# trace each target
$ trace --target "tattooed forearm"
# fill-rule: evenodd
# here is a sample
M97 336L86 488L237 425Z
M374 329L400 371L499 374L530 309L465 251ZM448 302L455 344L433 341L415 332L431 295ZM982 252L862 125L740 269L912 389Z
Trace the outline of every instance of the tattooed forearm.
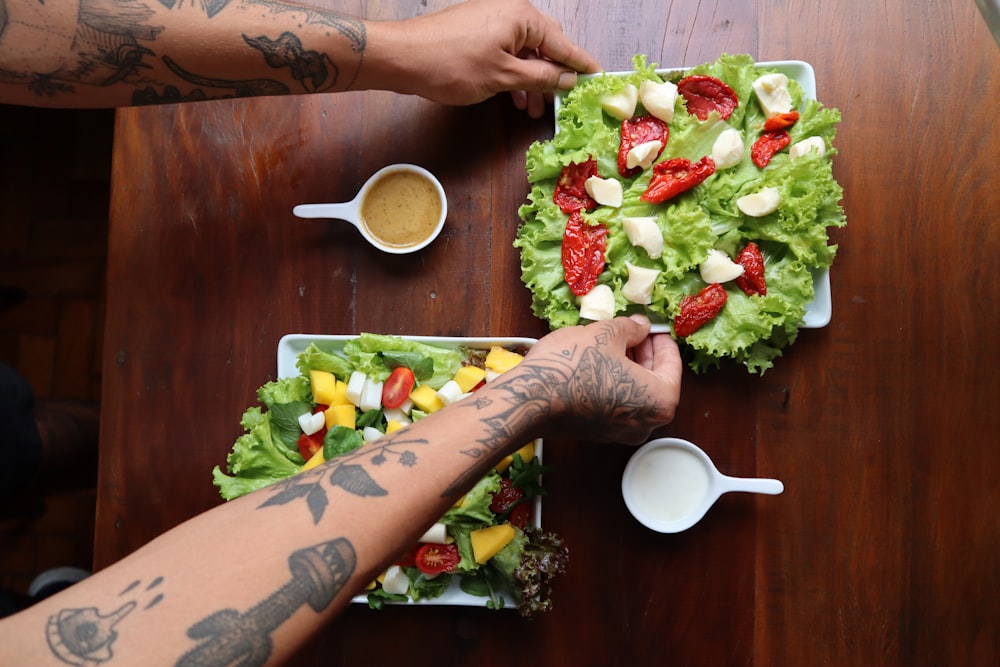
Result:
M177 662L178 667L197 667L220 666L237 664L249 667L265 664L272 653L273 645L271 634L305 604L318 614L327 608L353 575L357 564L356 553L350 541L342 537L332 541L296 551L289 557L288 566L292 576L289 581L265 600L243 613L233 609L220 610L193 625L186 634L192 639L202 641Z
M274 0L243 0L247 4L253 4L267 7L272 13L291 12L302 12L305 16L305 23L325 25L333 28L349 39L352 50L356 53L362 54L367 46L365 25L363 21L353 17L306 7L278 2Z

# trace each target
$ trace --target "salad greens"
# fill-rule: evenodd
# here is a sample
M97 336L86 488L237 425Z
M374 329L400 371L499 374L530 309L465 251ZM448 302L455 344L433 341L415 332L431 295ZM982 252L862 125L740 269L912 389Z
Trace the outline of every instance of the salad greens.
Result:
M801 85L790 79L788 88L800 119L788 129L792 144L809 137L822 137L827 148L824 155L813 152L791 161L787 150L778 153L763 170L750 160L750 147L761 131L765 117L751 84L761 75L775 70L758 67L748 55L724 55L716 62L704 64L682 73L661 74L640 55L634 58L634 71L625 75L598 75L584 79L564 98L557 119L558 130L552 139L533 143L526 154L527 177L532 189L519 212L522 222L513 245L521 251L522 280L531 291L533 312L556 329L581 322L578 300L564 280L561 253L567 216L552 200L563 167L595 158L601 177L621 180L624 200L619 208L601 206L581 213L586 223L607 226L606 265L597 282L609 286L614 293L616 314L646 312L654 322L669 323L678 315L680 300L706 287L698 268L713 247L732 257L749 241L757 243L764 257L767 294L748 296L731 284L725 285L728 299L720 315L680 342L691 368L697 371L718 366L723 357L737 361L753 373L763 373L796 337L806 308L814 296L812 271L830 268L837 248L829 243L827 229L847 224L840 202L842 191L832 174L833 142L841 113L805 97ZM719 78L734 90L740 103L727 121L713 111L704 122L688 112L682 96L678 95L666 145L657 161L680 157L696 161L712 153L713 143L722 131L732 126L742 133L745 149L744 159L733 168L719 169L698 186L659 205L639 200L650 183L651 168L629 178L621 177L617 165L621 123L602 111L601 97L646 80L676 82L691 73ZM652 260L643 248L633 246L621 224L624 216L654 216L664 238L663 256ZM660 271L648 306L630 303L621 291L628 278L627 263ZM736 199L765 187L778 188L782 204L776 212L755 219L737 209ZM635 116L644 115L640 102Z
M405 440L391 447L362 436L362 431L385 433L389 423L383 409L356 411L356 429L334 424L323 433L322 456L328 463L322 478L297 475L307 463L298 443L303 433L298 416L311 412L318 406L312 395L310 371L327 371L345 383L356 370L383 382L395 367L403 365L413 370L419 384L439 390L464 365L485 366L488 351L464 347L443 347L393 336L364 333L343 343L341 350L323 349L312 342L295 362L300 375L268 382L256 392L261 405L247 408L240 422L246 432L238 438L227 457L225 473L218 465L213 470L214 483L227 501L269 486L274 493L261 507L304 501L316 523L326 511L335 511L327 494L331 484L362 495L381 495L386 493L367 472L395 458L402 465L413 465L417 454L406 450ZM388 592L379 584L366 595L370 607L379 608L385 603L439 598L451 588L485 598L487 608L503 608L506 594L524 617L551 607L550 579L565 570L568 557L566 546L558 535L530 526L528 521L515 521L515 511L529 517L526 511L544 491L539 481L545 469L531 444L530 455L512 454L508 465L488 472L465 496L440 519L461 558L449 572L429 576L412 560L399 563L410 582L406 594ZM476 562L472 537L476 530L509 523L515 537L484 564ZM518 500L504 506L494 505L494 498L509 485L519 490ZM424 414L414 408L410 417L418 419Z

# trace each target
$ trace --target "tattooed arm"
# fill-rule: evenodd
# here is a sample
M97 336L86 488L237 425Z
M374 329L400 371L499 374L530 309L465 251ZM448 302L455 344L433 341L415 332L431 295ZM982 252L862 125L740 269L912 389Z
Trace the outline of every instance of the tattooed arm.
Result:
M533 8L527 0L475 0L409 21L373 22L324 9L271 0L0 0L0 103L71 107L112 107L236 97L334 92L352 89L382 89L415 94L452 105L480 102L500 91L535 90L535 94L515 93L515 103L537 116L542 110L539 93L573 85L576 71L597 71L599 64L565 36L555 21Z
M466 399L324 465L211 510L166 533L122 561L0 623L0 664L219 665L279 664L412 543L501 458L553 427L584 438L639 443L672 418L679 399L681 364L676 346L669 335L648 336L648 320L620 318L612 321L559 330L540 340L520 365Z

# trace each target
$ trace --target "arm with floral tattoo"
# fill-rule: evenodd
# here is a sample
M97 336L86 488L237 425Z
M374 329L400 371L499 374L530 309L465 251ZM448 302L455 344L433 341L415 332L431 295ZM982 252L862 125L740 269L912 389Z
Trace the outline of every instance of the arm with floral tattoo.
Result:
M520 365L470 397L394 433L318 467L211 510L166 533L122 561L0 623L0 663L48 664L54 657L67 664L151 665L150 656L161 657L164 665L278 665L392 561L501 458L553 426L578 433L582 438L637 443L672 419L679 398L681 365L676 346L668 335L648 336L648 321L619 318L613 321L561 330L540 340Z

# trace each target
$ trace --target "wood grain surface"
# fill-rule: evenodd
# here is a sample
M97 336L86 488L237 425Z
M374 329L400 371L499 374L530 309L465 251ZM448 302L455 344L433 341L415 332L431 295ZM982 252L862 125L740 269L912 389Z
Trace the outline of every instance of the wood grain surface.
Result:
M679 416L664 432L701 443L725 473L781 478L787 490L780 497L725 496L696 528L674 537L647 532L626 513L619 481L630 449L548 440L544 523L567 538L573 555L570 571L556 583L555 610L533 621L479 608L351 608L315 638L295 665L436 664L609 666L676 665L993 665L1000 659L1000 486L997 282L1000 140L994 113L1000 94L1000 52L973 2L959 0L799 3L763 0L567 2L536 1L609 70L627 69L638 52L665 66L691 66L727 53L748 53L758 60L805 60L815 67L819 100L842 111L834 173L843 187L849 226L833 234L840 247L832 273L833 319L825 329L807 330L763 378L732 368L700 375L686 373ZM523 154L532 141L552 136L552 117L531 121L504 96L470 108L446 108L412 97L373 93L226 101L119 111L116 124L95 567L106 567L173 526L222 502L211 482L212 466L223 464L258 387L275 376L276 344L285 332L541 336L547 329L531 313L512 242L527 189ZM450 197L444 236L415 257L387 257L368 247L351 226L293 218L295 203L349 200L372 171L392 162L415 162L437 173ZM371 18L403 18L443 7L446 0L395 0L372 8ZM359 12L370 3L349 2L338 9Z

